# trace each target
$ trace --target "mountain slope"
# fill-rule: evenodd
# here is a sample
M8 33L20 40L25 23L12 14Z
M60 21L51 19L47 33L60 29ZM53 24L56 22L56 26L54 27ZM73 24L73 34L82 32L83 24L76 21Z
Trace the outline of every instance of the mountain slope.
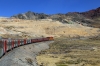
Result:
M57 21L59 21L63 23L68 23L70 21L76 22L85 26L89 26L93 27L100 28L100 7L96 8L98 9L95 9L84 12L78 13L80 12L71 12L64 14L59 13L59 14L48 15L43 13L36 13L29 11L23 14L19 14L12 16L13 18L24 19L32 20L43 19L51 19Z
M50 20L46 19L42 20L29 20L13 19L1 19L0 22L0 27L1 25L0 29L1 33L0 31L0 36L4 37L5 38L9 38L7 37L12 38L16 38L14 37L19 38L26 38L41 37L53 36L56 37L54 36L58 37L62 36L73 37L80 37L78 36L82 37L97 36L100 32L100 30L97 28L95 28L84 26L83 25L72 22L73 23L69 24L62 23L58 21Z

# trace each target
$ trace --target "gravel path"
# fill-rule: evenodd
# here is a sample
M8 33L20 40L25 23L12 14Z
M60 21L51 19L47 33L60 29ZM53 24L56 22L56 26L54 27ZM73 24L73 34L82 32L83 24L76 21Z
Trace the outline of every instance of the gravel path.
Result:
M49 44L54 42L52 41L49 41L45 42L35 43L28 45L22 46L15 49L6 54L5 56L0 59L0 66L38 66L36 61L36 57L38 53L42 50L48 49L49 48Z

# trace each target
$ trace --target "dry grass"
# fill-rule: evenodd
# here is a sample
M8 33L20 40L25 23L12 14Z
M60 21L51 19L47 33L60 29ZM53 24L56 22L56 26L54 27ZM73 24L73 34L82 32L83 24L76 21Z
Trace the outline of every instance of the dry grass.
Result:
M25 58L28 64L29 63L31 65L33 65L33 60L30 58Z
M29 39L31 35L31 37L38 37L45 36L43 37L50 36L54 36L58 37L63 36L73 37L80 36L85 36L83 37L98 35L100 32L98 28L94 28L88 27L78 24L64 24L58 21L43 20L27 20L13 19L0 19L0 27L1 25L0 30L3 34L21 34L19 35L24 34L28 36L26 37L24 36L22 37L27 38L29 35ZM2 20L6 20L6 21L2 21ZM7 20L9 22L6 22ZM26 33L28 34L25 34Z
M49 64L49 65L46 66L50 66L51 63L52 66L52 63L55 64L53 66L68 66L72 65L77 66L100 66L100 39L97 40L87 39L82 40L78 39L72 39L62 38L58 38L58 40L57 38L53 44L50 44L50 49L49 49L45 51L44 50L42 54L42 51L38 57L37 56L38 63L41 63L43 61L45 65L46 62L50 63ZM43 58L44 60L38 61ZM54 62L50 62L52 61L56 61ZM46 59L47 61L45 61Z

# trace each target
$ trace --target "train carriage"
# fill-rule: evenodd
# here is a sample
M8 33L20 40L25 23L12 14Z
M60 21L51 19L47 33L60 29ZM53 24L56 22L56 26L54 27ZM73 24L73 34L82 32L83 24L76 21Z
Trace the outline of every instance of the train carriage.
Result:
M20 45L24 45L24 40L22 39L20 39Z
M43 41L47 41L49 39L47 38L43 38Z
M45 38L30 39L4 39L0 40L0 57L4 55L2 54L6 54L7 51L15 48L15 47L19 47L19 46L28 44L33 43L45 41L49 41L53 40L53 37L47 37Z
M6 40L7 42L7 50L10 50L12 47L11 43L11 39Z
M42 42L44 40L41 38L37 40L39 41L37 42Z
M27 39L27 43L30 44L31 43L31 39Z
M0 40L0 58L4 53L3 42L3 40Z
M16 40L14 38L14 49L16 46Z

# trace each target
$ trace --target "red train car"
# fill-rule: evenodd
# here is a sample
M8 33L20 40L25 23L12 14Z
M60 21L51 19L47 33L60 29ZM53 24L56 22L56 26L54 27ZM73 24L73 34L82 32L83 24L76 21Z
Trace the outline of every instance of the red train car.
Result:
M26 45L32 43L40 42L45 41L50 41L55 39L52 37L45 37L47 38L43 38L31 39L4 39L0 40L0 57L1 57L8 51L15 48L16 47L18 47L22 45Z

